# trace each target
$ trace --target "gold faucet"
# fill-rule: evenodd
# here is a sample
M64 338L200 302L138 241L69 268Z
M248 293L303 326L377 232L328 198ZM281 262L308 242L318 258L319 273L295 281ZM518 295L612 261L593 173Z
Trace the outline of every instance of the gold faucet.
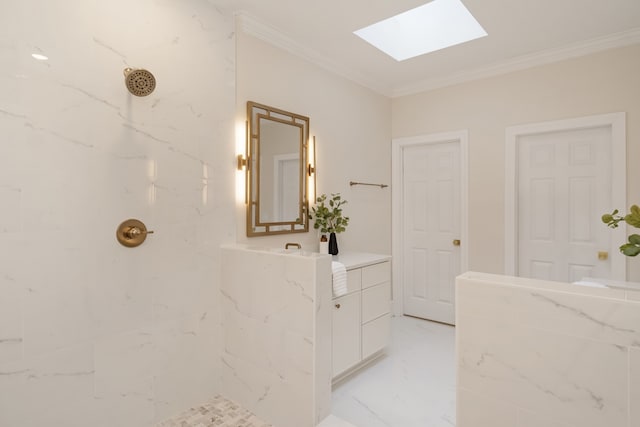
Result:
M301 245L298 243L286 243L285 248L285 249L289 249L290 246L297 247L295 248L301 249Z

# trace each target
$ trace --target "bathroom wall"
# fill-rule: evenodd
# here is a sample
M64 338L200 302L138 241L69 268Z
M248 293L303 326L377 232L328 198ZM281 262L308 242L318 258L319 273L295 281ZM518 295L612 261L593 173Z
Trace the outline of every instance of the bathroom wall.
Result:
M206 0L68 1L7 0L0 5L0 287L0 426L145 427L212 396L219 388L219 245L235 241L234 182L234 56L233 23ZM126 66L148 68L157 78L156 92L142 99L128 94L124 84L123 70ZM141 219L154 232L141 247L130 249L116 243L116 225L130 217ZM31 53L48 55L49 61L35 61Z
M640 413L638 406L640 391L640 290L607 289L469 272L456 279L456 319L457 427L489 426L496 427L627 427L640 425Z
M394 138L465 129L469 130L469 262L471 270L502 273L504 269L504 158L505 128L516 125L622 111L627 113L627 197L629 205L640 203L640 170L635 163L640 156L640 75L637 71L640 67L640 44L628 47L612 50L508 74L394 99L392 105L392 133ZM628 280L640 281L640 263L632 259L628 261Z
M310 117L310 134L317 137L317 194L340 193L348 202L343 211L351 220L347 231L338 235L340 251L353 250L391 254L391 188L350 186L348 181L355 181L390 184L391 177L390 132L391 100L344 78L327 71L286 51L243 32L240 24L237 36L237 94L236 115L239 139L238 146L244 149L244 125L246 118L246 102L250 100ZM312 227L309 233L246 238L244 195L237 200L237 241L266 246L283 247L285 242L300 242L306 250L317 250L319 235Z

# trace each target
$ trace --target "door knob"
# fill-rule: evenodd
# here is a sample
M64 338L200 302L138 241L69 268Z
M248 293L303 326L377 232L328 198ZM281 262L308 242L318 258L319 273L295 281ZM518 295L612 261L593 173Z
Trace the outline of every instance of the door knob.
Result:
M601 251L599 252L598 253L598 259L603 261L608 259L608 252L606 251Z
M454 239L452 243L453 243L454 246L460 246L461 242L459 239Z
M339 309L341 308L341 304L340 303L336 303L335 306L338 310Z

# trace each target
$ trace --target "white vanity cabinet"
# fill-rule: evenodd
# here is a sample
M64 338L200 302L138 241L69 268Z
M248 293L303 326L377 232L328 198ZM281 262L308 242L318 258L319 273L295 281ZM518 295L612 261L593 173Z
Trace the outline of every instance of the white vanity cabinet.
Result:
M349 253L336 256L334 260L343 263L347 270L347 294L333 299L332 333L332 371L334 379L341 377L368 361L388 344L390 335L391 281L391 268L390 257L385 255L358 253Z

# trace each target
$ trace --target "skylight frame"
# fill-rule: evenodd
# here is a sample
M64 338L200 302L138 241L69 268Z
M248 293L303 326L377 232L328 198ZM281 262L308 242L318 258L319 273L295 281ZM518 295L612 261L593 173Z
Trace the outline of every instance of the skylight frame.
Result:
M433 0L433 1L355 31L356 35L399 62L487 36L487 33L460 0Z

